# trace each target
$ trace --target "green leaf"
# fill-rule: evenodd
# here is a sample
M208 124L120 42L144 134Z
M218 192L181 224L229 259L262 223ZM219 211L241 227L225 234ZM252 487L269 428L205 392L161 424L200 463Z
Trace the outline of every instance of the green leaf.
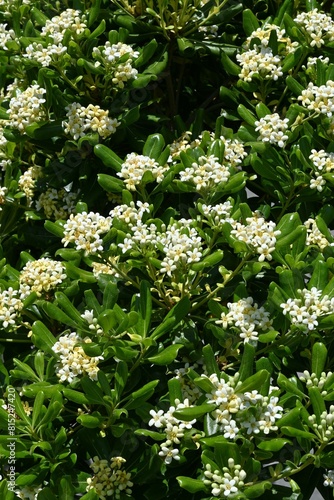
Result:
M261 496L265 493L266 490L270 490L272 487L272 483L269 481L264 481L262 482L246 488L244 492L246 498L257 498Z
M94 154L99 158L100 158L105 166L113 169L117 172L120 172L123 162L123 160L107 147L102 144L98 144L94 146Z
M323 396L322 396L319 388L317 387L308 387L308 392L314 413L317 419L317 423L320 424L321 422L321 416L323 412L326 412L326 407Z
M198 479L194 479L184 476L177 476L176 478L178 482L180 487L193 494L206 489L206 487L203 481Z
M115 177L105 174L98 174L97 179L98 177L98 182L103 189L108 192L113 193L121 193L124 188L124 184L123 181Z
M160 380L158 379L159 380L154 380L149 382L139 389L131 394L131 398L134 400L140 398L144 398L149 399L154 392L155 387L159 384Z
M147 156L157 161L165 145L165 141L162 135L160 134L151 134L153 135L149 135L144 145L143 150L143 155Z
M55 356L55 352L51 349L56 342L56 340L52 334L44 324L40 321L36 321L32 327L32 340L35 345L43 351Z
M265 384L270 376L269 372L266 370L260 370L260 371L256 373L244 381L243 381L241 385L237 387L237 392L239 393L243 393L255 390L260 390L262 385Z
M90 400L81 392L68 388L64 388L63 387L62 392L65 398L80 405L88 405L90 404Z
M39 500L57 500L57 498L49 487L45 487L47 488L43 488L42 491L39 492L37 497L38 499ZM98 500L98 499L97 495L96 498L92 499L93 500Z
M279 373L277 380L278 385L284 389L286 390L284 391L290 392L298 396L301 400L305 398L305 394L297 387L297 380L292 378L292 380L288 379L286 376L281 373Z
M105 405L105 402L103 397L103 393L99 387L97 386L96 382L94 382L88 377L83 377L81 380L81 385L87 397L87 398L91 404L100 404Z
M252 113L244 105L240 104L237 109L240 116L247 124L253 126L251 127L255 127L255 123L257 120L256 116Z
M175 405L175 400L181 401L182 403L183 399L182 389L180 381L176 378L173 378L168 380L168 390L170 402L170 405L173 406Z
M243 12L243 28L246 35L247 36L249 36L260 27L258 21L256 17L250 9L245 9Z
M284 426L280 428L281 432L286 435L291 437L304 438L313 440L315 439L315 435L307 431L292 427L288 426Z
M191 421L191 420L200 418L204 415L216 409L218 407L214 404L205 404L197 406L183 408L173 412L173 416L178 419L180 420L187 421Z
M188 313L190 309L190 301L188 297L183 297L168 313L165 317L160 325L155 329L151 335L151 338L156 340L166 333L171 331L174 327L178 325L181 321Z
M270 440L262 441L257 445L259 449L263 450L268 451L276 452L281 450L286 444L288 444L292 445L292 443L290 440L282 438L275 438Z
M119 401L126 384L128 377L128 369L127 364L123 361L118 361L116 370L115 375L115 390Z
M207 344L204 348L203 346L202 352L206 368L206 370L209 375L213 374L217 374L219 378L220 376L220 371L212 348L210 344Z
M76 418L77 422L84 427L91 428L96 428L100 427L101 422L101 418L97 416L91 415L86 415L88 414L84 415L81 415Z
M149 331L151 319L152 307L151 287L149 282L145 280L141 281L139 296L139 305L138 303L139 315L138 320L136 326L136 331L142 338L146 337Z
M313 373L315 374L317 378L320 378L321 374L324 370L327 358L327 354L328 352L326 346L321 342L317 342L313 345L312 352L312 359L311 357L312 363L311 368Z
M167 365L173 362L175 359L177 355L179 350L183 347L184 347L183 344L172 344L157 354L146 359L150 362L157 365Z
M248 379L252 376L253 372L254 365L255 353L256 350L254 346L249 343L245 343L244 345L244 349L243 353L239 370L240 380L243 381Z
M59 498L63 500L73 500L74 496L74 488L72 484L72 480L71 476L65 476L60 479L59 489L58 487L59 494Z
M231 75L237 76L241 73L241 68L229 58L227 54L223 50L221 53L221 61L224 69L227 73Z

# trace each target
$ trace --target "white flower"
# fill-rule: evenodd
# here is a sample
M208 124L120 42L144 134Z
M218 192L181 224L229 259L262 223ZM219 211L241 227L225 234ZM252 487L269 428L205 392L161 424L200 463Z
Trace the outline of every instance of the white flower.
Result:
M150 412L149 412L152 417L148 424L149 426L153 426L153 425L158 428L161 428L165 426L166 424L166 419L163 410L159 410L157 413L155 410L150 410Z
M180 460L179 451L178 449L171 449L165 446L161 445L161 451L159 452L159 456L164 457L164 460L167 465L171 463L173 459L177 461Z
M67 120L63 121L62 125L66 134L71 135L76 140L90 132L97 132L102 138L106 138L116 132L116 128L121 124L115 119L111 119L109 116L109 111L104 110L97 105L90 104L86 107L83 106L76 102L74 102L65 108L66 112Z
M269 114L265 116L258 121L255 122L255 131L258 131L260 134L258 139L264 142L268 142L272 144L276 144L283 149L288 138L288 137L285 133L288 129L288 119L284 119L282 120L278 114L274 113L275 114Z

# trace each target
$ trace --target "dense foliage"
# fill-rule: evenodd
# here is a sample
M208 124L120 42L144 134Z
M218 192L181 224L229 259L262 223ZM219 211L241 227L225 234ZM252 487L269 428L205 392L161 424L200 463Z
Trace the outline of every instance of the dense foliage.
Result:
M45 0L0 0L0 240L0 384L2 389L0 409L0 499L74 500L123 499L179 499L248 498L306 500L317 487L324 499L333 498L334 486L334 247L334 114L334 17L330 1L264 0L60 0L51 5Z

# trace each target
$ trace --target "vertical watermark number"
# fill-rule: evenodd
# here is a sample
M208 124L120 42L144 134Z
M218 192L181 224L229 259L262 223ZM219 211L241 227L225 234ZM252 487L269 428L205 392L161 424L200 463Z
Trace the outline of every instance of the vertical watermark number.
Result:
M15 406L15 390L13 386L8 386L7 390L8 396L7 396L8 426L8 442L7 446L9 450L8 465L8 490L14 492L15 487L16 483L16 446L15 425L16 421Z

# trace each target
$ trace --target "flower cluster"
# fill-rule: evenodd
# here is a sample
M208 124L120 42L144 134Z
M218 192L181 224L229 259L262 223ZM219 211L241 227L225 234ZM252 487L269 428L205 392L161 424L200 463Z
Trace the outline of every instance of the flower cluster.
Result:
M37 166L32 166L27 169L20 177L18 181L18 185L21 191L23 192L27 199L27 205L31 205L31 200L34 195L34 191L37 179L41 176L41 167Z
M0 45L3 50L8 50L7 43L12 40L16 38L14 30L10 29L10 30L5 29L7 28L7 24L2 24L1 22L0 27Z
M141 184L145 172L150 172L154 180L159 183L164 179L164 172L169 169L168 165L160 166L158 162L146 156L135 153L131 153L127 155L121 167L121 171L116 174L124 180L126 188L131 191L135 191L137 186Z
M136 79L139 72L132 66L133 60L137 58L139 54L139 51L134 51L132 47L129 45L119 42L115 44L111 44L108 40L105 45L101 47L94 47L92 54L96 61L95 66L97 67L102 64L104 66L109 78L111 74L112 83L121 89L124 88L124 84L129 80Z
M244 340L244 343L250 342L256 344L258 339L259 330L267 331L272 329L272 321L269 316L269 314L263 307L259 307L257 303L256 304L251 296L245 299L241 299L236 302L231 303L227 303L228 313L223 312L221 315L221 319L216 321L215 324L221 324L225 330L229 326L237 327L240 338Z
M37 500L38 496L38 494L42 489L43 488L39 486L37 487L31 486L27 486L15 491L15 493L19 499L24 500Z
M327 295L322 297L322 291L312 286L311 291L305 288L302 290L297 290L297 298L289 298L286 303L282 303L281 306L284 315L288 315L292 323L306 332L313 330L318 324L318 318L331 312L334 306L334 298L329 299Z
M231 214L233 207L232 203L228 200L229 201L215 205L209 205L203 204L198 206L199 211L204 215L210 226L214 228L218 228L222 226L225 222L234 223L233 219L231 218Z
M131 480L131 473L127 473L123 468L123 464L127 461L124 458L119 456L111 458L109 462L105 459L100 459L95 455L90 466L94 473L93 477L87 479L87 485L86 492L94 489L101 500L106 500L108 496L117 500L121 498L121 494L131 495L132 493L131 487L133 486L133 482Z
M58 16L53 17L51 20L47 20L45 25L42 29L42 36L52 39L55 44L59 44L62 43L66 30L70 30L73 34L77 35L81 35L87 27L86 22L86 16L78 10L68 8L64 11Z
M184 182L189 182L195 185L197 191L203 191L205 192L213 188L219 184L225 184L228 180L230 176L230 172L228 167L220 162L218 158L213 155L208 156L200 156L197 162L193 162L192 166L187 168L179 173L180 180Z
M324 150L318 150L312 149L309 157L314 167L313 173L314 177L315 178L311 178L310 185L310 189L317 189L320 193L323 189L324 185L326 185L326 180L323 174L332 173L334 169L334 153L328 153Z
M243 143L236 139L225 139L222 135L219 140L222 140L224 144L224 159L227 166L232 167L240 167L243 161L247 156L248 153L245 150Z
M323 486L329 486L333 488L334 488L334 470L328 470L327 474L324 474L323 476L325 480L323 484L325 485Z
M46 117L46 113L44 107L46 100L44 97L46 90L37 84L35 84L22 91L18 89L15 96L12 97L9 102L9 109L10 125L19 130L19 132L23 134L28 126L36 122L42 121Z
M165 464L170 464L173 460L180 461L179 449L174 446L178 445L182 442L180 441L184 436L186 431L191 429L196 420L196 419L189 421L183 421L174 417L173 413L178 410L192 406L186 398L182 404L179 400L175 400L175 406L171 406L166 413L162 410L154 411L156 410L150 410L151 419L148 424L150 426L154 426L158 429L162 429L166 437L166 441L160 445L161 450L159 454L164 460Z
M185 267L201 260L202 256L202 241L197 231L194 227L191 227L192 223L192 219L181 219L168 225L165 232L162 232L157 235L157 244L162 250L165 256L162 262L160 272L171 276L177 270L185 269Z
M308 84L307 88L302 91L300 96L298 96L298 100L301 101L301 105L307 109L317 114L323 114L330 118L332 117L334 110L334 80L328 80L325 84L318 86L314 85L312 81Z
M103 251L103 243L100 235L109 232L111 225L111 217L106 218L97 213L91 212L89 213L83 212L75 215L71 214L64 226L64 235L62 242L65 247L70 243L74 243L77 250L84 250L86 256L87 255L97 253Z
M319 229L315 220L311 218L308 219L308 220L304 222L305 227L307 228L306 245L314 245L318 246L321 250L325 249L328 246L333 246L333 243L330 243L326 237L324 235Z
M222 472L218 468L213 471L210 463L206 463L204 474L205 479L203 479L204 484L211 488L211 493L214 497L223 498L230 496L234 496L244 485L244 481L246 477L246 472L242 469L240 465L236 465L233 459L229 457L228 462L228 467L223 467Z
M263 217L256 213L251 217L246 217L246 224L236 222L232 224L233 228L231 234L238 240L247 244L251 250L260 255L258 259L262 263L265 259L272 260L272 252L274 252L276 243L276 237L280 234L280 230L276 230L276 224L271 221L267 222Z
M83 319L87 321L89 329L94 333L99 334L103 332L102 328L101 327L98 323L98 321L94 314L94 310L85 310L85 311L81 316Z
M309 39L308 41L311 47L321 48L325 43L334 41L334 23L330 15L322 12L319 12L317 8L306 12L302 12L296 16L294 20L296 23L303 27Z
M334 405L330 405L329 411L323 411L320 416L320 424L316 416L317 415L311 415L308 420L312 427L315 433L321 441L326 443L330 441L334 436Z
M183 397L183 400L188 400L190 404L196 403L202 394L201 390L199 389L187 375L188 370L191 369L195 370L198 368L198 364L190 365L189 363L185 363L184 367L176 368L173 372L175 376L174 378L180 382L181 389Z
M26 53L22 55L27 59L34 61L40 64L44 67L48 67L53 61L57 61L66 51L67 53L67 47L62 45L62 43L57 44L50 44L44 47L41 43L34 42L26 47Z
M273 113L265 116L258 121L255 122L255 131L259 132L258 140L263 142L277 145L282 148L284 147L288 137L285 133L288 129L288 119L281 119L278 113Z
M223 435L227 439L236 439L241 432L250 435L262 433L267 434L278 429L275 422L282 417L283 408L277 404L280 400L275 396L263 396L256 391L242 393L238 392L238 384L239 374L237 373L234 377L224 378L220 378L215 374L208 376L202 375L203 378L208 378L212 385L212 389L211 393L206 394L207 402L216 404L217 408L211 414ZM271 387L271 391L275 388Z
M316 387L320 389L322 391L321 394L323 397L327 395L327 391L323 390L326 383L333 378L333 373L331 372L322 372L319 378L315 373L310 373L309 371L305 370L301 376L299 377L301 381L305 383L308 388L311 387Z
M15 290L11 286L7 290L0 291L0 321L4 329L17 327L17 318L20 312L23 308L23 304L22 300L21 291Z
M76 140L84 136L89 132L97 132L102 138L106 138L114 133L115 133L117 127L120 123L115 119L110 119L108 111L102 109L100 106L91 104L85 107L78 103L74 102L65 108L67 121L63 121L63 126L65 133L71 135Z
M281 29L277 26L268 24L263 28L259 28L248 37L244 46L245 51L235 57L241 66L241 71L239 75L240 79L250 82L255 77L260 77L266 79L271 79L275 81L283 75L282 68L282 62L287 54L294 52L298 43L292 42L290 38L285 35L285 30ZM278 44L278 53L274 54L272 48L269 47L269 42L272 31L275 31ZM251 43L255 39L257 43Z
M52 290L62 283L66 278L65 268L63 264L60 262L55 261L49 258L41 258L34 261L30 261L25 265L20 274L20 285L24 287L25 293L34 292L39 296Z
M76 193L62 189L58 190L54 188L49 188L41 194L36 202L36 210L43 210L45 215L47 219L53 219L57 220L62 219L67 219L75 210L75 204L79 194L77 191Z
M59 355L59 362L57 366L57 375L61 382L65 382L66 381L70 383L78 376L87 374L91 380L97 380L97 374L99 370L98 363L103 360L103 356L99 356L91 357L86 354L82 346L82 342L87 344L92 342L88 337L82 340L77 333L72 332L72 333L61 336L57 342L53 345L52 350Z

